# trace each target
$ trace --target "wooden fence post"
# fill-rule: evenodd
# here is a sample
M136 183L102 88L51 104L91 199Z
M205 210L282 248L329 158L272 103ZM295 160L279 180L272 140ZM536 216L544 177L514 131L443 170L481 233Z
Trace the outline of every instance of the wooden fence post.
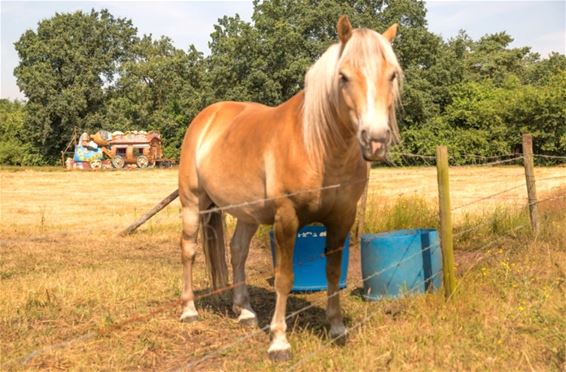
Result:
M359 206L357 212L357 225L354 231L354 242L359 243L361 236L363 235L365 223L365 217L367 205L368 192L369 184L369 180L371 173L371 162L367 162L368 178L362 196L361 195Z
M526 183L528 195L528 203L531 226L534 232L537 233L539 229L538 214L535 177L534 172L534 164L532 142L532 138L531 134L523 134L522 138L523 156L523 162L525 171Z
M439 198L440 232L440 239L443 263L443 277L445 293L445 297L449 298L455 290L456 286L455 265L453 249L453 239L449 185L448 151L446 146L438 146L436 153L437 174Z
M136 230L140 226L169 204L178 197L179 193L177 189L160 202L149 211L142 215L139 219L129 226L118 235L125 236L130 234Z

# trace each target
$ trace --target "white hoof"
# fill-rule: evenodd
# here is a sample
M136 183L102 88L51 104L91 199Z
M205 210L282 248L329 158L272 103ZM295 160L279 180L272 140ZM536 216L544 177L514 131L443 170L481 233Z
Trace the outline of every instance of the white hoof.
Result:
M286 351L290 351L291 347L291 346L285 338L276 337L271 343L268 350L268 353L281 352Z
M292 356L291 351L291 347L287 340L283 338L275 338L272 342L268 350L268 354L270 359L275 362L279 362L291 360Z
M193 302L191 302L184 307L182 314L180 317L180 321L185 322L192 322L198 320L198 312L197 312Z
M330 332L331 336L337 336L344 335L348 332L347 331L346 327L342 324L338 324L336 325L332 325L330 328Z
M238 321L239 323L246 326L256 326L257 324L257 318L255 313L249 310L245 309L241 309L240 316L239 314Z

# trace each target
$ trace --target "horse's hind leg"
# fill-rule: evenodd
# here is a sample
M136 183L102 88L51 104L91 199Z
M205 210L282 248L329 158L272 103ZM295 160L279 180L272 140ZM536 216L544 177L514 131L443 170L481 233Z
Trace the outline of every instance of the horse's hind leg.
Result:
M248 326L253 326L257 325L257 320L256 315L251 306L250 302L249 295L245 281L245 264L248 254L251 240L258 228L258 224L247 224L238 220L234 234L231 241L231 259L233 270L233 283L234 287L233 294L233 311L237 314L240 324Z
M196 242L199 225L199 210L198 201L193 202L185 199L181 201L183 205L181 214L182 216L181 255L183 267L183 288L181 297L182 307L182 313L180 320L184 322L191 322L198 319L198 314L194 302L194 295L192 287L192 272L197 246Z

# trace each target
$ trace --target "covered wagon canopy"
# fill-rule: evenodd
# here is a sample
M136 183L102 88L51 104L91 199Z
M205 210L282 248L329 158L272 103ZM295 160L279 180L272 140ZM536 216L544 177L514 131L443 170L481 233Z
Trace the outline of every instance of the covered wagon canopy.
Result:
M123 144L127 145L138 144L146 144L157 141L160 142L161 140L161 135L156 132L148 132L150 133L142 132L129 132L125 133L119 132L114 132L112 135L111 145L116 145Z

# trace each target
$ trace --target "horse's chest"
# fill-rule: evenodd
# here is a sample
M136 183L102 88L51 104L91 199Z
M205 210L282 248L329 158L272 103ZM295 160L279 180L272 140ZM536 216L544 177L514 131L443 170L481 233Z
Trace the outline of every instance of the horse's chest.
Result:
M322 190L310 194L295 200L295 206L299 219L304 223L319 222L323 222L329 218L334 218L335 215L339 215L348 211L355 207L359 196L352 192L355 190L341 190L339 187L326 189L322 186Z

